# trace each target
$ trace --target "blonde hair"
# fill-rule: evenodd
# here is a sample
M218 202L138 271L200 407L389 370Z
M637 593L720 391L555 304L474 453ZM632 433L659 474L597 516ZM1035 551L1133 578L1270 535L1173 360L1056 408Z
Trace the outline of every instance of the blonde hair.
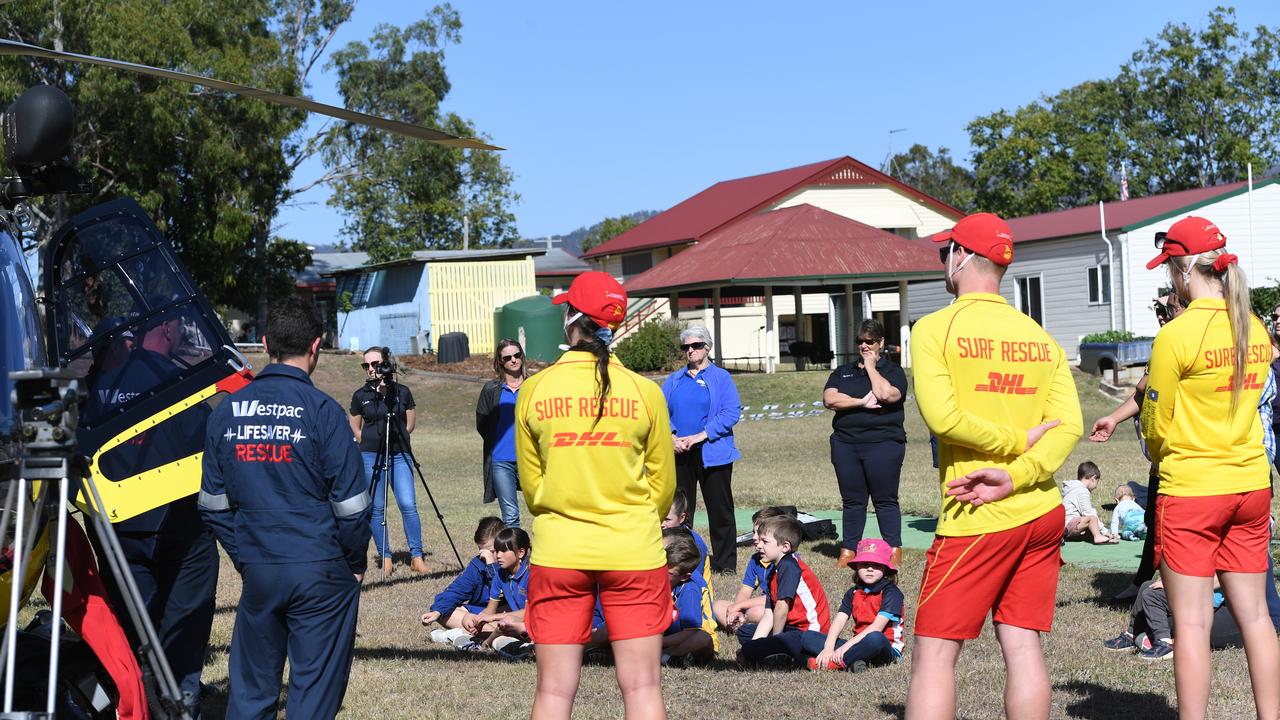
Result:
M1230 413L1235 414L1247 367L1247 359L1252 313L1247 279L1243 270L1233 260L1221 271L1215 270L1213 266L1218 257L1225 253L1225 247L1197 254L1192 264L1184 265L1189 256L1171 257L1169 262L1184 275L1192 271L1200 273L1206 279L1222 284L1231 330L1234 361L1231 385L1232 391Z
M1137 498L1132 488L1126 483L1116 488L1115 495L1118 499L1120 497Z

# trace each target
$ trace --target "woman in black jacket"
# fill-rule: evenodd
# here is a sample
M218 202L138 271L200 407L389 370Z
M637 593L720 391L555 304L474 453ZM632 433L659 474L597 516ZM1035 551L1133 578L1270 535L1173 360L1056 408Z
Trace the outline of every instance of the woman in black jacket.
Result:
M486 382L480 394L476 409L476 429L483 439L484 487L484 502L489 503L497 499L504 525L511 528L521 527L517 497L518 479L515 458L514 423L517 392L527 375L522 346L514 339L504 339L498 342L494 358L495 379Z

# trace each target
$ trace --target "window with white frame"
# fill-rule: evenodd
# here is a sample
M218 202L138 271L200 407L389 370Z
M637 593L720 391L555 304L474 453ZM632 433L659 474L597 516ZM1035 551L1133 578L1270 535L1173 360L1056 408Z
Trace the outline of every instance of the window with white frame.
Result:
M1016 302L1018 309L1029 316L1039 324L1044 326L1042 280L1041 275L1029 275L1015 278Z
M1109 264L1101 264L1087 268L1088 292L1088 300L1090 304L1107 304L1111 302L1111 277Z

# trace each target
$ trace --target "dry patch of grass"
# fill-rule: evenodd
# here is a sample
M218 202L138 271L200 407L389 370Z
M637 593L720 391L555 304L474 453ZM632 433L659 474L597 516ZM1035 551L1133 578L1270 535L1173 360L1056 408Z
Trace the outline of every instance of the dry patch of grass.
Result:
M343 716L353 718L508 718L528 715L537 671L532 663L509 663L493 656L464 653L431 643L416 619L457 570L433 512L419 486L418 502L433 574L413 576L402 563L389 581L368 580L363 594L356 655ZM1123 628L1128 611L1100 603L1128 583L1127 575L1068 566L1061 572L1055 630L1043 641L1054 685L1052 718L1170 718L1174 694L1172 662L1149 663L1132 656L1104 653L1100 643ZM720 655L710 667L664 671L664 692L673 718L816 717L902 718L910 666L905 664L858 674L745 672L731 665L738 641L722 635ZM496 505L481 505L480 442L474 431L474 404L480 388L475 382L407 375L418 404L419 429L414 435L414 449L464 560L473 552L469 539L479 516L497 513ZM743 422L737 436L745 456L734 471L735 495L740 508L785 502L805 508L837 508L839 501L827 451L828 418ZM976 719L999 717L1004 673L999 649L989 628L965 648L959 673L959 717ZM937 487L924 428L914 404L907 409L909 445L902 486L904 511L936 515ZM1127 429L1105 446L1082 442L1064 467L1068 474L1085 458L1098 462L1105 476L1094 502L1108 501L1116 483L1145 479L1145 465ZM1243 651L1214 653L1215 682L1209 717L1251 716L1252 703ZM735 376L746 403L807 401L818 398L827 373ZM227 653L240 581L224 558L206 681L225 690ZM585 667L574 717L613 718L623 715L611 667ZM361 380L357 358L325 355L316 374L317 384L345 405ZM832 544L824 543L803 549L834 603L849 583L849 573L831 568ZM917 598L924 553L906 551L900 582L911 604ZM1087 424L1114 405L1097 394L1093 379L1078 377ZM738 588L737 578L715 577L716 597L730 597ZM388 513L394 547L405 548L397 511ZM211 716L220 717L223 697L212 701ZM745 566L746 550L740 550L739 567Z

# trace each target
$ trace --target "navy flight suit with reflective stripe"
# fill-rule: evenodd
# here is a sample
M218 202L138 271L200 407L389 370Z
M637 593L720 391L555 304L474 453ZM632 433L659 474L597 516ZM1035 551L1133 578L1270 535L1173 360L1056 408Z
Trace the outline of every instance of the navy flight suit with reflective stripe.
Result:
M336 716L345 692L353 654L360 586L354 575L365 572L371 508L361 457L342 406L316 388L303 370L287 364L270 364L244 389L225 399L208 419L199 510L242 575L243 583L231 645L227 718L276 718L285 655L291 667L286 716L320 720Z

